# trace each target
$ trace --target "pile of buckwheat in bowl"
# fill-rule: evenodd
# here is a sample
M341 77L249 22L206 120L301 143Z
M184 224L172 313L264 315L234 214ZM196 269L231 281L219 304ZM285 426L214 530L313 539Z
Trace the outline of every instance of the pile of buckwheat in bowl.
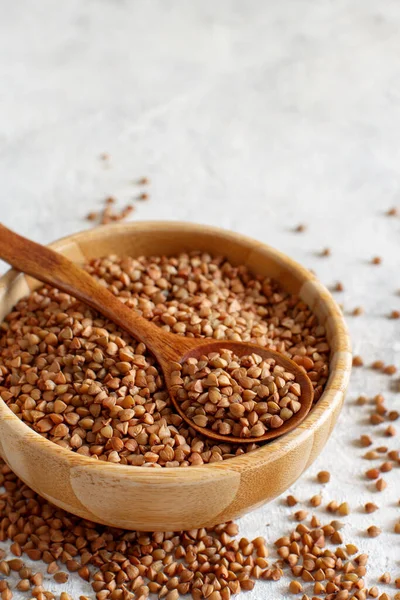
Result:
M21 300L1 325L0 358L0 395L14 413L37 432L59 445L83 455L115 463L149 467L184 467L220 461L256 448L254 443L244 448L227 443L216 445L189 428L173 410L160 370L143 343L136 341L109 321L72 297L45 285ZM284 291L278 283L269 278L252 275L245 266L234 267L224 258L196 252L172 257L135 258L112 256L92 260L85 268L130 307L161 327L179 335L254 342L287 355L304 368L314 386L315 402L320 397L328 375L329 348L324 329L304 302ZM279 405L272 416L276 417L297 411L296 395L292 394L290 407ZM257 420L252 422L253 427L263 422L253 410Z

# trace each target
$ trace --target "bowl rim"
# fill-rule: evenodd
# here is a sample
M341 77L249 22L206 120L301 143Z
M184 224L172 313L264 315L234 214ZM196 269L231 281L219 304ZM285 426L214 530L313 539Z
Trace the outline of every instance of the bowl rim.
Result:
M126 234L129 230L139 232L145 229L156 231L172 230L207 234L211 233L254 250L263 249L277 262L285 263L291 271L296 272L304 281L303 286L309 282L318 283L318 293L325 292L322 301L328 317L332 317L332 336L336 334L340 340L340 352L344 361L342 368L330 372L329 377L321 397L301 424L286 434L265 444L253 451L220 461L186 468L164 467L156 470L157 476L172 483L172 475L176 476L183 472L187 478L188 472L195 478L206 471L221 472L221 477L225 468L229 466L231 470L240 471L244 468L255 467L269 458L276 460L302 443L304 439L315 433L320 423L329 417L331 413L337 410L342 402L343 394L327 400L332 391L345 391L349 380L351 369L351 341L344 317L336 302L328 290L316 277L312 272L284 253L265 243L248 236L219 227L191 222L160 220L145 220L133 222L103 225L64 236L52 242L48 246L62 253L64 244L78 243L91 236L107 237L122 233ZM41 444L49 451L59 455L60 459L67 461L71 467L83 467L100 468L105 474L108 470L114 474L117 467L120 477L149 475L149 470L141 466L125 465L95 460L62 447L42 436L31 428L14 414L5 401L0 398L0 413L5 411L8 420L20 430L21 424L25 430L30 442ZM11 267L0 278L0 286L4 284L7 289L21 273Z

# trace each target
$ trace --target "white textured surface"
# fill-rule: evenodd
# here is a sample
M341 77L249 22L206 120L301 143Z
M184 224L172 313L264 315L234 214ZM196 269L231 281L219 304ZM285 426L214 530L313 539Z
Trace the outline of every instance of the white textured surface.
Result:
M282 2L211 0L110 1L96 0L59 2L22 0L2 3L0 29L0 220L22 233L45 243L88 226L84 214L100 205L105 195L113 194L124 203L138 192L131 180L146 174L151 178L151 201L139 205L135 219L179 219L218 224L269 242L315 270L325 284L341 279L347 289L341 296L346 308L363 305L367 314L349 320L355 348L367 362L381 357L400 366L398 338L400 323L384 318L390 309L399 308L400 218L384 217L384 209L399 202L400 126L400 5L398 0L286 0ZM389 488L380 495L361 476L369 465L354 441L367 427L368 410L354 405L358 393L384 393L391 408L400 408L399 395L389 391L390 378L362 369L353 374L348 400L337 427L320 459L291 491L304 501L320 490L314 476L322 467L332 471L332 481L323 490L324 504L333 499L350 501L353 513L346 519L345 538L372 555L369 586L386 570L400 577L400 538L391 533L400 513L399 468L386 476ZM242 532L250 536L265 534L271 542L286 531L289 509L279 500L241 519ZM256 600L287 596L287 584L259 584L241 599ZM373 541L363 532L369 524L381 525L385 533ZM383 508L369 517L360 508L368 500L374 500ZM75 598L89 587L74 579L67 587ZM332 258L321 259L314 253L327 245L333 249ZM309 224L304 235L290 231L299 221ZM366 264L374 254L384 257L380 268ZM110 169L98 159L101 152L111 153ZM380 444L387 443L380 426L375 433ZM400 448L399 437L388 440L390 448Z

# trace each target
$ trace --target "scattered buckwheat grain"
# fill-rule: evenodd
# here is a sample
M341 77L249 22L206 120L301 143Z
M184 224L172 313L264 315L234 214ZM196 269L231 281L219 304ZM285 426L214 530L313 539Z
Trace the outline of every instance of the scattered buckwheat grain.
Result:
M375 486L377 490L377 491L381 492L385 489L387 488L387 482L381 478L376 481Z
M316 507L320 506L322 502L322 498L321 495L314 495L314 496L310 498L310 502L311 506Z
M286 499L286 504L290 507L291 507L295 506L298 502L298 500L292 495L288 495Z
M369 526L367 530L368 536L373 538L379 536L382 532L382 531L379 527L375 526Z
M375 504L371 502L369 502L365 504L364 508L366 513L370 514L371 513L375 512L379 507Z
M362 434L360 437L360 442L361 446L366 447L372 445L372 441L370 437L371 436L365 435L367 434Z
M317 479L319 483L324 484L329 482L330 480L330 473L327 471L320 471L317 475Z
M398 209L395 207L391 207L386 211L386 215L389 216L397 216L398 212Z
M371 368L377 370L382 370L385 366L384 362L380 360L376 360L371 364Z

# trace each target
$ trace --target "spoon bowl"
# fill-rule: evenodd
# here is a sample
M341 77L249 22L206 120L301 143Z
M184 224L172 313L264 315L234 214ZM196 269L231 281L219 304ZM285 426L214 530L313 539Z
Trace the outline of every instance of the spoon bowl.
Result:
M227 442L240 444L259 443L274 439L292 430L302 422L312 407L314 393L312 384L304 369L292 360L282 354L256 344L225 340L189 339L191 348L182 354L177 362L183 364L188 358L199 358L203 355L207 355L213 352L220 352L228 349L238 356L242 357L253 353L259 355L264 360L273 358L277 365L284 367L285 371L289 371L295 375L296 382L300 385L301 395L298 399L301 404L300 410L278 428L268 430L264 435L257 437L239 437L221 434L208 427L202 427L196 424L183 410L176 393L176 386L172 385L171 378L172 367L171 362L160 359L172 403L180 416L194 429L201 434L218 442Z

